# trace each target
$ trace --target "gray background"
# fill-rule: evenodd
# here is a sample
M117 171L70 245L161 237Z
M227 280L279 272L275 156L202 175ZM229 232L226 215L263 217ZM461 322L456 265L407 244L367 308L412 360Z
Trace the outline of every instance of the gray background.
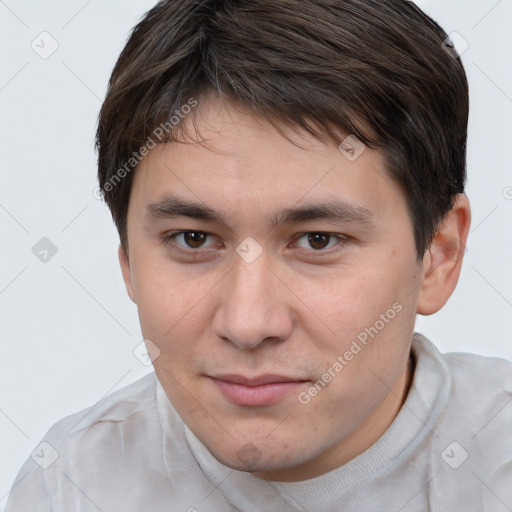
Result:
M96 156L93 149L95 124L110 72L132 26L155 1L115 0L64 1L0 0L1 63L0 69L1 155L0 196L0 233L3 241L0 271L1 344L0 375L0 510L17 471L54 421L88 406L111 392L150 372L132 353L142 339L135 307L126 295L117 260L117 234L105 205L94 197ZM443 310L430 318L419 317L416 328L432 339L442 351L466 351L512 359L511 332L512 282L512 176L510 165L512 102L512 0L449 1L429 0L417 2L449 32L459 33L453 38L460 50L469 45L462 56L470 82L471 106L467 192L472 205L473 221L459 286ZM44 236L51 240L58 251L41 262L31 250ZM44 54L58 44L57 50L49 56Z

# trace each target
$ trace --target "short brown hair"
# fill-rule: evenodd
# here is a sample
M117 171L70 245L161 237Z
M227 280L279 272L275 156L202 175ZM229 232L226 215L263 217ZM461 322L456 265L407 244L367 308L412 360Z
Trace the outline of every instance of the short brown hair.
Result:
M468 84L460 58L445 50L447 35L438 25L411 2L403 0L163 0L150 10L134 29L113 70L107 94L100 113L96 139L100 188L118 229L122 246L127 247L127 212L134 169L141 156L140 151L159 127L168 126L157 142L174 141L183 127L183 106L213 93L249 108L279 127L303 128L322 141L340 142L340 133L354 134L367 145L383 152L390 175L403 189L413 223L417 253L420 261L430 244L444 215L452 208L456 194L463 192L466 178L466 145L468 110Z

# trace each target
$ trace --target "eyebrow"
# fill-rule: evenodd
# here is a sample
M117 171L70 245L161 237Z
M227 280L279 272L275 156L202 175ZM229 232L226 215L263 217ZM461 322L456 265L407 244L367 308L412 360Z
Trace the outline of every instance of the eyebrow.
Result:
M348 223L353 222L369 222L376 218L375 214L366 208L355 204L351 204L341 200L331 200L324 202L308 204L296 207L283 209L272 216L272 226L319 220ZM154 218L172 218L182 216L212 222L220 223L229 226L229 224L222 214L203 204L186 200L173 196L167 196L157 201L146 205L146 209L149 215Z

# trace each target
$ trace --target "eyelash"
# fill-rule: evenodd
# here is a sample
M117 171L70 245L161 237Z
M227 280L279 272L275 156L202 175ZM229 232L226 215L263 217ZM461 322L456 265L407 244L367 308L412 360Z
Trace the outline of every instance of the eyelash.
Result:
M349 236L320 231L311 231L309 232L305 232L297 236L294 240L298 241L303 237L307 235L317 234L326 235L329 239L329 244L332 238L337 238L338 242L334 245L326 249L310 249L298 248L309 253L308 257L312 259L319 258L330 254L330 250L339 245L343 246L348 242ZM177 236L184 234L191 233L206 235L207 236L213 236L206 232L197 230L182 230L165 234L162 243L165 245L175 240ZM210 248L202 249L201 248L195 249L192 248L186 249L175 243L174 244L173 250L181 254L189 256L199 256L203 253L210 252Z

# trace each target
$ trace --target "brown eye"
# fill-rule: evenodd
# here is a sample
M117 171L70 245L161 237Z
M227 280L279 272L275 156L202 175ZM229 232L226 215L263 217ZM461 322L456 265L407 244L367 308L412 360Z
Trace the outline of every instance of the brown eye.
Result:
M328 246L330 239L330 235L322 233L309 233L308 236L308 243L313 249L318 250L323 249Z
M189 247L194 248L198 248L202 246L207 237L206 233L196 232L184 232L183 235L184 241Z

